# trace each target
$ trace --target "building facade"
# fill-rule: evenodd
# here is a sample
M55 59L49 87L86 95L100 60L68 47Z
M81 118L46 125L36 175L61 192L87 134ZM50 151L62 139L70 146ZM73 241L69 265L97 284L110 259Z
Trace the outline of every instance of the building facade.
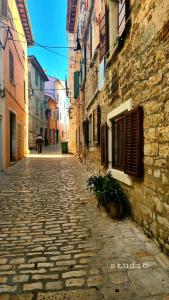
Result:
M7 168L10 164L14 163L27 155L28 146L27 142L28 122L27 116L28 114L28 88L27 51L27 47L33 45L33 39L29 17L26 1L9 0L7 1L1 0L1 8L5 12L4 19L1 18L1 24L3 24L3 33L1 32L3 36L3 46L1 49L2 68L3 79L1 79L3 100L1 98L1 105L3 101L3 118L1 118L1 133L4 138L3 143L3 160L2 167ZM2 86L4 81L4 87Z
M48 79L40 64L36 58L35 56L30 56L28 57L29 69L29 149L35 149L36 147L36 139L38 134L43 135L41 136L44 138L44 142L47 138L48 122L46 111L48 107L48 103L45 98L45 82L49 80Z
M48 121L48 129L47 134L48 144L54 145L57 144L57 122L56 118L57 112L57 104L55 100L48 96L45 96L48 108L46 112Z
M6 147L5 149L5 102L4 98L5 94L4 87L4 65L3 61L4 41L4 37L3 20L6 19L7 13L7 6L4 10L4 7L2 7L2 3L1 2L0 11L0 172L4 169L6 164L5 151ZM1 21L2 19L2 23Z
M92 1L69 1L67 19L67 30L74 33L75 43L77 38L75 33L79 32L81 47L76 56L79 66L75 70L75 101L80 107L76 121L76 125L79 130L79 138L76 149L83 162L92 173L105 173L109 171L120 182L132 206L133 219L143 226L145 232L158 243L164 251L169 252L169 205L168 201L169 179L169 125L168 121L169 107L169 92L168 79L169 73L168 64L169 60L168 51L169 36L168 32L169 24L169 6L167 0L158 1L146 0L141 3L133 0L105 1L98 0ZM86 10L83 25L80 24L82 10ZM80 63L81 58L87 70L83 73L83 68Z
M55 115L57 123L56 136L56 143L68 139L68 126L69 128L68 119L68 104L67 100L65 82L54 77L50 76L48 76L49 81L45 83L45 91L46 95L56 101L57 107L56 115Z
M66 94L65 82L57 79L56 82L56 90L57 104L58 102L57 109L57 127L59 139L59 141L64 141L68 140L68 104Z
M73 114L76 114L76 103L74 97L74 79L75 59L75 54L74 50L75 46L74 35L71 31L67 33L68 47L68 84L69 90L68 88L69 104L69 125L71 128L71 132L69 132L69 150L70 152L75 154L76 152L76 135L77 127L76 116Z

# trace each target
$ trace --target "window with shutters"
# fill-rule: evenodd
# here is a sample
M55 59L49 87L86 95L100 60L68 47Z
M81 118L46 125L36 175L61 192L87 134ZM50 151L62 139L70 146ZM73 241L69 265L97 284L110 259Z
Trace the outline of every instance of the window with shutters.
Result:
M96 108L93 112L93 142L96 143L97 143L97 110Z
M129 9L130 5L129 0L118 0L118 33L119 37L121 37L125 31L127 26L127 23L126 23L129 16Z
M89 121L87 118L83 123L83 131L84 141L84 145L88 147L89 145Z
M92 137L93 133L93 124L92 126L93 122L93 120L92 113L89 117L89 143L91 147L93 141Z
M9 76L11 81L14 81L14 58L13 54L11 50L9 50Z
M35 68L35 83L37 87L38 85L39 79L39 75L37 70Z
M43 91L43 80L41 76L40 79L40 90Z
M119 116L111 121L112 127L112 167L123 171L127 174L132 176L141 177L143 173L143 114L143 110L140 106Z
M40 101L38 97L36 97L36 114L39 115L40 111Z
M80 92L79 88L80 90L79 83L79 79L80 73L81 72L77 71L75 72L74 73L74 97L76 100L79 96L79 90Z
M119 117L112 121L112 154L113 152L112 159L112 166L121 170L125 169L124 168L124 129L125 116L123 115L120 117Z
M93 144L98 145L100 144L100 133L101 117L101 110L99 104L96 109L93 112Z
M0 3L0 16L6 18L7 18L8 14L8 9L7 11L8 5L8 0L1 0Z
M106 6L104 6L100 14L99 21L99 30L100 40L99 44L100 52L100 62L101 62L103 58L107 53L109 49L109 23L108 19L109 11L107 4Z
M103 165L106 169L108 166L108 130L107 123L101 126L100 135L100 142L101 158L101 165Z

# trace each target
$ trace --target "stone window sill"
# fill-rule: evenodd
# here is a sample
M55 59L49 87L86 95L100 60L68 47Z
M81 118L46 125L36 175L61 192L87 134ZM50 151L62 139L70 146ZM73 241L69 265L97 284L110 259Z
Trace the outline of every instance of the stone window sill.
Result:
M128 175L123 172L123 171L115 169L109 169L109 170L111 173L113 177L114 178L125 184L129 186L132 186L132 180L131 176Z

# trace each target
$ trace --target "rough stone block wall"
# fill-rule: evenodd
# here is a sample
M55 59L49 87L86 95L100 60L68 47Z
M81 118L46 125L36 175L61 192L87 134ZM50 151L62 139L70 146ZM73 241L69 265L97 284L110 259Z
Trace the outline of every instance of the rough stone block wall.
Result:
M133 216L136 221L143 226L146 233L152 238L157 241L161 248L169 253L169 9L168 0L146 0L142 1L131 1L132 18L131 19L131 28L120 52L107 67L106 76L106 83L103 91L97 95L95 102L100 103L102 110L102 123L106 122L106 115L113 109L117 107L128 99L132 99L134 106L141 105L144 110L144 178L140 179L132 178L132 187L122 184L132 204ZM90 149L86 154L86 164L92 173L103 172L100 162L100 149L98 148L92 151ZM87 91L92 85L92 81L87 81Z

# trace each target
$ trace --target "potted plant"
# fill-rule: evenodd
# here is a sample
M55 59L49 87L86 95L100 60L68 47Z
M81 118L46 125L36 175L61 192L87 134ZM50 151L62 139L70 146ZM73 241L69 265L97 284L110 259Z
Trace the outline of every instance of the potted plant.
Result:
M100 206L105 207L108 212L113 219L120 219L125 215L130 213L130 206L127 199L126 195L124 194L120 185L117 180L112 177L111 173L106 174L108 175L103 176L99 175L95 175L90 177L87 182L87 185L88 189L94 193L98 201L98 206L100 210Z

